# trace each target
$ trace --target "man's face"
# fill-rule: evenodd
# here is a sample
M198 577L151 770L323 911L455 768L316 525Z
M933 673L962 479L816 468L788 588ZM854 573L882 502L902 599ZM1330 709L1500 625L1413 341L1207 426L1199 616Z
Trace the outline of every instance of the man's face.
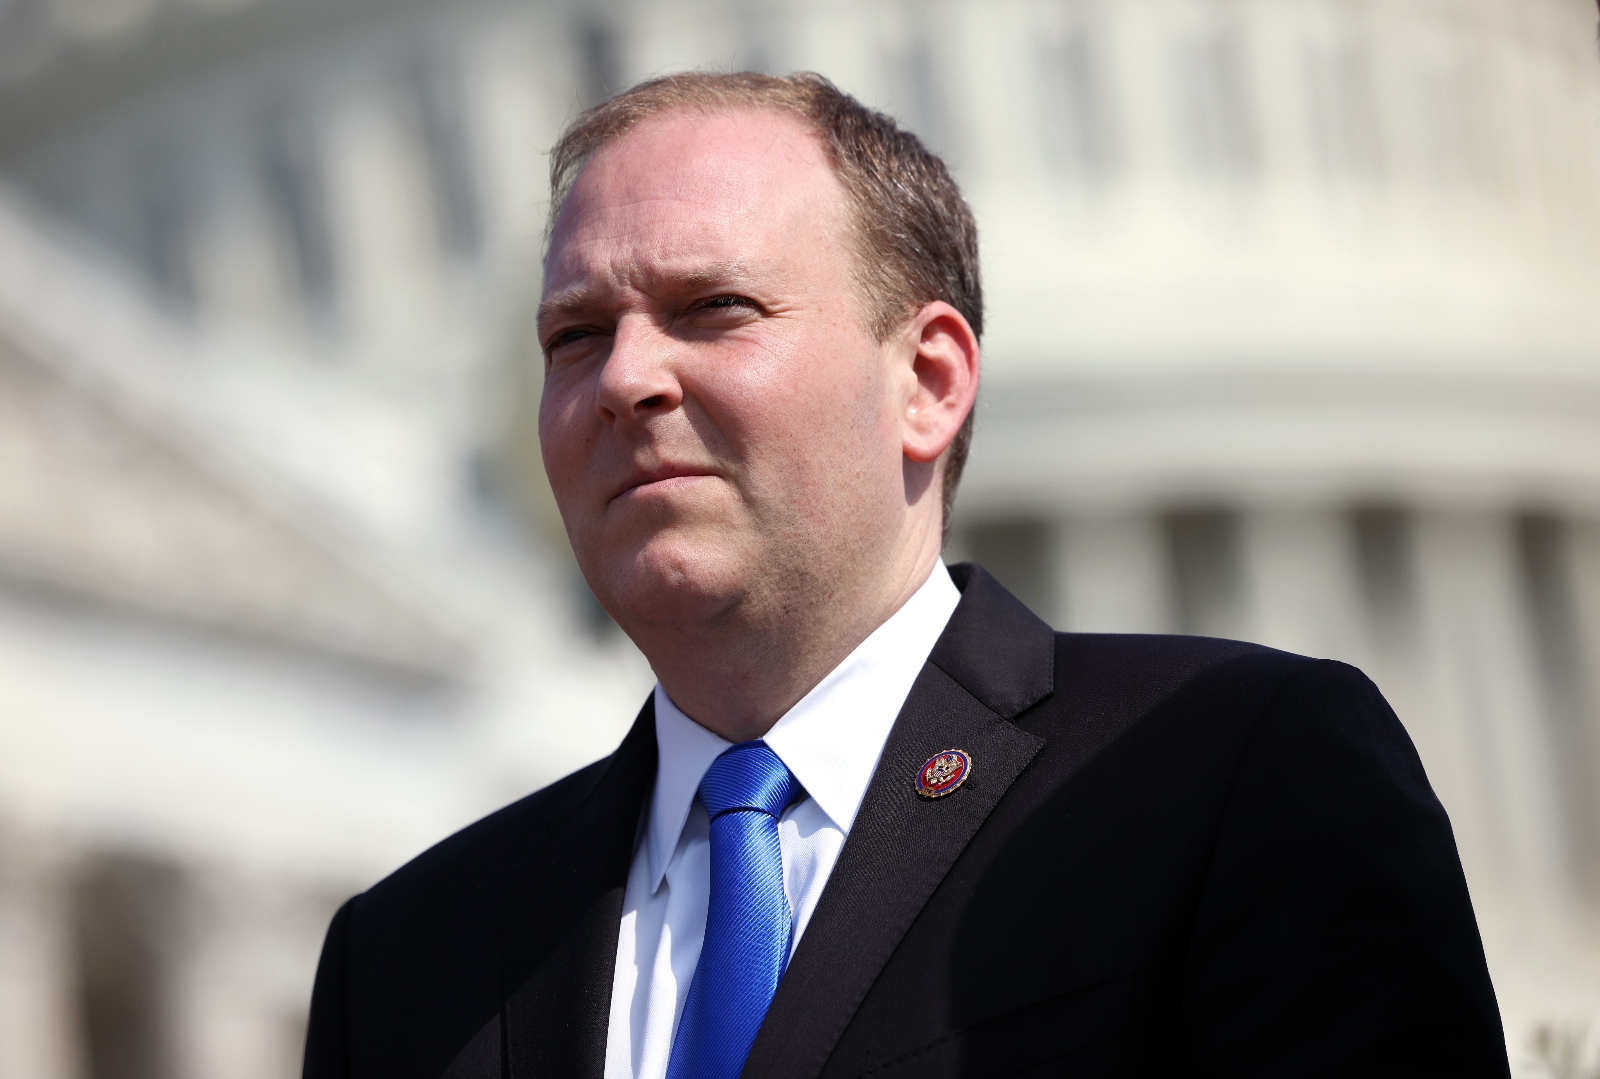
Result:
M602 149L584 168L555 222L538 329L548 365L539 425L547 471L580 565L600 601L625 627L712 619L738 607L753 617L779 617L849 578L852 561L879 556L892 546L907 512L899 420L916 378L870 335L854 285L847 199L819 141L798 119L780 112L745 110L708 115L684 111L654 117Z

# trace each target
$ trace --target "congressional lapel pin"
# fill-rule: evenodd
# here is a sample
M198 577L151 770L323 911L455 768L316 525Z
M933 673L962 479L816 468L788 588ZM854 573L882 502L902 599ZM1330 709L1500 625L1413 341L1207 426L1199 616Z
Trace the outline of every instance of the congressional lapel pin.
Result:
M934 755L921 768L916 779L916 788L919 795L929 799L942 797L951 793L963 784L970 776L972 769L972 758L968 752L958 749L948 749Z

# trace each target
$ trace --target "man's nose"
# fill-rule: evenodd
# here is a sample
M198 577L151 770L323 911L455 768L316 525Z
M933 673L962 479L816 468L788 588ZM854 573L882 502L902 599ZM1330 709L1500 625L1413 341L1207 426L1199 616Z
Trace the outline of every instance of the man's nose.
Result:
M600 374L597 405L605 422L624 424L675 410L681 402L681 391L673 369L674 340L645 318L624 318L616 327L610 352Z

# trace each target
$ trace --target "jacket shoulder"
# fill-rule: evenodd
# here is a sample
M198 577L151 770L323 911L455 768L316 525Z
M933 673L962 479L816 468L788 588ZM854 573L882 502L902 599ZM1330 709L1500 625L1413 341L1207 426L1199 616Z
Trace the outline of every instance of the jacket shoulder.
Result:
M1377 688L1362 670L1338 660L1315 658L1238 640L1183 635L1056 633L1057 683L1154 701L1191 688L1207 687L1210 693L1246 695L1263 705L1281 705L1305 696L1322 699L1337 697L1353 703L1383 700Z
M1203 636L1175 634L1057 632L1055 636L1058 651L1092 656L1101 661L1123 662L1177 669L1198 670L1246 657L1270 661L1274 657L1291 665L1317 662L1312 658L1245 641Z
M1206 685L1225 692L1231 690L1257 697L1296 675L1328 662L1247 642L1202 636L1144 634L1057 633L1055 637L1056 684L1079 693L1103 694L1130 704L1141 701L1152 703L1191 686Z
M1244 642L1197 636L1063 633L1055 636L1054 692L1016 720L1019 724L1054 747L1041 756L1065 775L1119 747L1110 759L1136 771L1149 759L1180 751L1190 756L1190 767L1207 769L1222 778L1234 770L1256 730L1273 716L1304 712L1294 703L1309 695L1355 701L1371 684L1354 668Z

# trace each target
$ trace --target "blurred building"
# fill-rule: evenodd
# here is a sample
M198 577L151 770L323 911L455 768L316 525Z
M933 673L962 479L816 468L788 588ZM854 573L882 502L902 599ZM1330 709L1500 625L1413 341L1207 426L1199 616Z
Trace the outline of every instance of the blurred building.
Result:
M594 0L0 0L0 1077L38 1079L271 1078L294 1074L319 936L335 903L460 824L609 750L643 699L649 670L583 591L544 490L529 422L538 391L526 316L536 293L547 147L567 117L641 76L691 66L819 71L908 122L951 160L981 219L990 314L984 396L951 557L978 557L1064 629L1207 632L1350 660L1374 674L1410 729L1457 828L1517 1061L1535 1022L1600 1019L1600 68L1589 0Z

